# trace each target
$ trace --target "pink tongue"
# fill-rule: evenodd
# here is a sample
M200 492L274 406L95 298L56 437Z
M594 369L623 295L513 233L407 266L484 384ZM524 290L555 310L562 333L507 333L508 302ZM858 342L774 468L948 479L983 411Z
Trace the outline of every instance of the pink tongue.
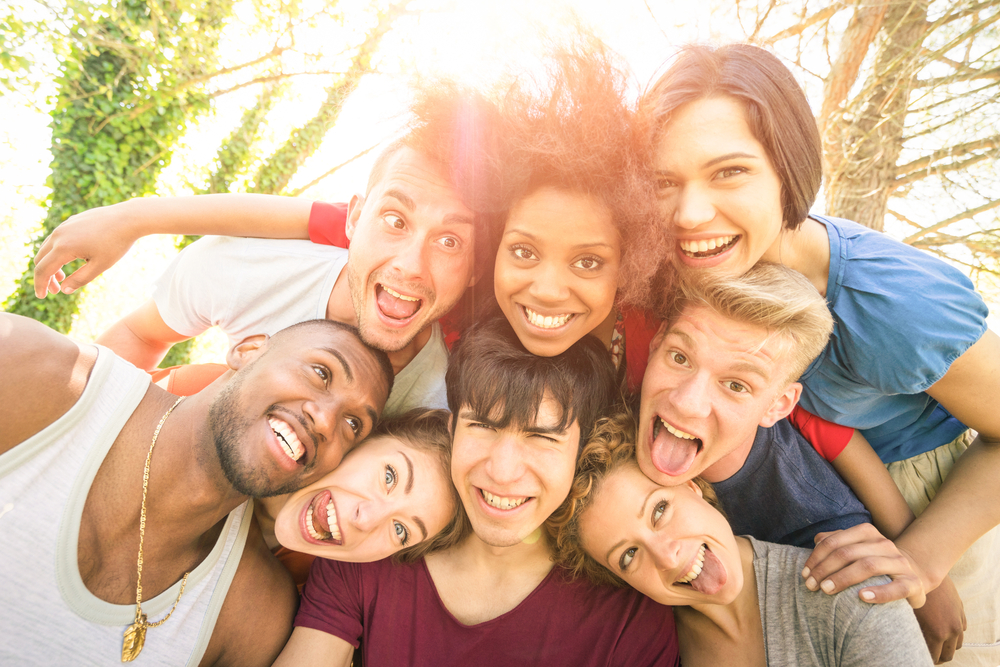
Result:
M391 295L379 286L377 288L377 298L378 306L384 314L395 319L407 319L417 312L421 304L421 301L411 301L399 299Z
M706 549L702 572L689 584L697 591L708 594L715 594L724 586L727 580L727 572L719 559L710 549Z
M652 444L650 454L653 465L661 472L673 476L680 475L686 473L693 463L699 451L699 441L679 438L670 434L666 429L661 426L660 431Z
M317 495L312 502L312 507L313 511L312 518L314 525L318 532L323 533L330 533L327 509L327 505L330 501L331 495L328 490Z

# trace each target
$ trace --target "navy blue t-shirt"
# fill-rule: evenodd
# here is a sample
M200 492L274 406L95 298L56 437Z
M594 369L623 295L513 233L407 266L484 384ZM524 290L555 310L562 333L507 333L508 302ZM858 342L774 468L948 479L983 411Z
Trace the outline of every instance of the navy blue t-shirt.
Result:
M870 514L835 470L786 419L769 428L759 427L754 443L742 468L729 479L712 484L736 535L750 535L759 540L802 547L811 549L814 545L813 537L820 532L845 529L858 524L871 522Z

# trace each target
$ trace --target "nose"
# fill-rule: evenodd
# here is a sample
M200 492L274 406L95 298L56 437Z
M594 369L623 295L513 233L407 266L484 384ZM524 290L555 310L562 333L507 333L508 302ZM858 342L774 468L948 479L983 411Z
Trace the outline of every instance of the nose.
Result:
M671 223L677 227L687 230L691 230L714 219L715 215L715 209L709 192L696 184L687 184L679 188L677 195Z
M698 373L694 373L680 381L670 392L669 398L675 409L683 416L693 418L707 418L711 411L710 399L708 393L708 378L703 377Z
M348 517L348 521L354 529L360 533L369 533L374 531L380 526L385 525L390 515L390 508L388 503L369 499L364 499L356 507L353 516Z
M683 576L687 572L676 573L677 568L684 566L682 549L683 541L673 539L661 530L649 547L650 554L657 570L671 575Z
M542 261L533 272L533 278L528 294L541 303L557 303L567 299L569 291L567 277L556 262Z
M345 454L348 447L344 442L338 427L342 412L340 402L335 396L323 396L304 401L301 408L316 449L316 467L324 473L333 469L338 465Z
M486 470L492 481L499 485L511 484L516 481L524 474L524 460L519 442L514 435L503 434L492 446Z
M427 240L424 235L415 233L408 236L405 240L397 245L395 251L391 265L399 274L403 278L409 280L416 280L421 278L425 275L427 268Z

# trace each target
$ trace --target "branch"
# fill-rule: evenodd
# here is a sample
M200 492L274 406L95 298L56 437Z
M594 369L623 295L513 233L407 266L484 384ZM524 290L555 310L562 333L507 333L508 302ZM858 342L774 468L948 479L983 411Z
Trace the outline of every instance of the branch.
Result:
M986 79L991 80L1000 80L1000 67L996 67L988 70L978 70L970 67L965 71L947 76L921 80L919 79L914 83L914 87L923 88L929 88L952 83L965 81Z
M995 199L976 208L970 209L945 220L929 226L903 239L902 243L911 244L930 233L935 232L957 222L971 218L980 213L1000 207L1000 199Z
M936 23L939 25L944 25L963 18L972 14L977 13L982 10L996 5L995 0L987 0L958 11L952 14L941 17Z
M923 225L912 220L892 209L887 209L887 213L898 219L898 220L910 225L918 229L923 229Z
M800 34L810 27L820 22L828 19L842 9L847 6L847 2L839 1L821 10L797 24L783 30L759 42L763 45L771 45L777 42Z
M229 88L219 90L210 94L209 97L214 98L222 96L243 88L259 84L278 81L288 78L299 76L312 76L342 74L346 72L338 71L302 71L304 72L281 73L260 77L241 83L235 85Z
M1000 133L991 137L961 144L938 150L903 165L898 166L896 172L898 177L905 177L922 170L929 170L933 163L949 157L960 157L977 150L1000 148Z
M940 175L947 172L956 171L963 171L975 164L985 160L994 158L994 153L991 151L965 159L939 166L935 166L909 174L904 177L895 179L893 182L897 189L927 177L933 174Z
M380 143L376 143L355 155L344 162L337 165L307 184L293 191L287 193L288 196L297 197L324 179L330 176L343 167L352 162L365 155L377 147Z
M976 271L979 271L994 275L1000 276L1000 271L988 268L980 264L974 264L964 261L953 256L937 247L920 243L914 245L914 246L935 254L949 261ZM995 258L999 256L995 250L982 253Z
M842 104L847 97L858 76L863 61L871 45L883 24L888 4L881 1L878 5L859 7L855 12L841 40L838 57L824 83L824 94L822 107L817 120L820 131L824 132L829 118Z

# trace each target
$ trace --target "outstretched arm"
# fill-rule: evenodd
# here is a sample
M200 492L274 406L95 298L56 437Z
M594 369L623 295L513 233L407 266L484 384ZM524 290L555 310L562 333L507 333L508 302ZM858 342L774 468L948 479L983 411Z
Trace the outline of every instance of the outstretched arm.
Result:
M91 209L70 217L45 239L35 258L35 291L38 298L61 291L71 293L88 283L117 262L139 237L157 233L169 234L249 236L267 238L308 239L308 225L312 200L270 195L246 194L215 194L161 198L137 198L110 206ZM83 259L87 263L70 276L64 276L63 266L77 259Z
M155 369L172 345L190 338L173 330L164 322L154 301L150 300L113 325L94 341L107 347L139 368L149 371Z
M882 535L894 540L914 521L914 515L879 458L865 438L856 431L847 445L833 462L834 466L872 515L874 525ZM910 605L919 608L914 611L934 662L949 661L962 645L966 622L963 604L950 578L946 577L941 586L927 593L925 602L922 584L919 593L909 596ZM867 593L882 602L878 585L860 589L859 594L864 600ZM806 585L816 591L825 581L811 578Z

